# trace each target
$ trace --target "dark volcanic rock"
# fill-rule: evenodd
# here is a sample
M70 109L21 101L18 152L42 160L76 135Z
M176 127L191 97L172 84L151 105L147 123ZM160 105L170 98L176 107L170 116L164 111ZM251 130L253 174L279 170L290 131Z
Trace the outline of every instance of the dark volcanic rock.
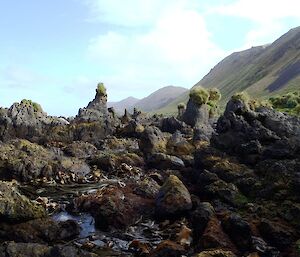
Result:
M200 105L196 103L190 99L187 104L186 110L182 116L182 120L187 124L193 127L197 126L199 124L208 124L209 122L209 111L207 105L205 104Z
M151 126L153 127L146 127L141 136L139 143L139 147L141 151L145 154L153 153L152 154L156 153L165 152L166 151L166 147L167 141L164 136L162 132L156 127Z
M217 128L218 135L213 136L212 140L215 146L228 152L236 154L244 161L252 164L264 159L270 159L299 158L300 148L300 119L264 107L258 108L255 112L248 109L243 102L239 101L230 100L227 105L224 115L219 118Z
M161 153L157 153L152 155L147 159L147 163L149 167L151 167L164 170L165 169L175 169L173 170L181 169L185 167L184 162L179 158L178 157L165 154Z
M186 211L190 210L192 208L192 204L191 197L189 192L182 182L175 175L171 175L165 182L161 188L157 196L156 201L156 215L160 218L175 217L173 216L179 215Z
M162 119L160 127L163 132L167 132L172 133L176 132L178 129L178 131L182 131L186 126L186 124L184 122L180 121L174 117L168 117L163 119Z
M191 220L193 231L194 236L194 240L196 240L198 241L203 233L208 223L213 216L214 218L215 212L213 207L210 203L206 202L201 202L197 207L197 209L192 212L191 215Z
M222 222L223 227L226 232L241 251L245 251L250 250L251 246L252 239L251 238L251 232L250 225L239 216L238 214L232 213L232 214L225 218Z

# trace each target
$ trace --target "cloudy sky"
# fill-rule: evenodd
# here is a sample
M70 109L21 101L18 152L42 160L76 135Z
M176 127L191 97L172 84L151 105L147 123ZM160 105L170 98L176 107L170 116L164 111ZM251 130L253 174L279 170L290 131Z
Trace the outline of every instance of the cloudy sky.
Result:
M79 107L83 107L93 98L97 82L102 81L107 85L110 102L130 96L141 98L163 86L172 85L190 88L204 76L220 60L232 52L272 42L290 29L300 25L300 0L202 0L44 0L0 0L0 106L8 107L14 102L27 98L41 103L46 113L57 115L75 115Z

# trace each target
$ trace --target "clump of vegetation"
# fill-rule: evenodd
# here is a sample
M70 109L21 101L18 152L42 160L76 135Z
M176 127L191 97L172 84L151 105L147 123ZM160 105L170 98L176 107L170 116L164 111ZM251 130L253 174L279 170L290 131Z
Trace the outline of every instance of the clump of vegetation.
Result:
M245 92L238 92L234 94L231 98L232 100L237 101L241 101L246 104L248 104L250 100L250 99L249 95Z
M290 92L286 94L278 96L271 97L269 100L274 108L280 111L288 113L294 115L299 115L300 113L300 91L296 91L294 92Z
M219 104L218 104L221 98L221 94L218 88L213 88L208 91L209 95L209 99L207 103L209 107L209 117L211 118L217 116L219 112Z
M106 86L105 88L104 83L100 82L99 84L98 82L97 89L97 93L101 95L106 95Z
M187 106L183 103L179 103L177 107L179 109L185 109L186 107Z
M209 101L217 102L220 101L221 97L221 93L220 93L219 89L215 88L213 88L208 91L209 93Z
M191 90L189 96L191 100L195 103L199 105L206 104L208 102L209 96L209 92L205 89L201 87L198 87Z
M43 111L41 105L37 103L32 101L33 100L23 99L21 102L21 104L29 106L32 106L35 112L41 112Z

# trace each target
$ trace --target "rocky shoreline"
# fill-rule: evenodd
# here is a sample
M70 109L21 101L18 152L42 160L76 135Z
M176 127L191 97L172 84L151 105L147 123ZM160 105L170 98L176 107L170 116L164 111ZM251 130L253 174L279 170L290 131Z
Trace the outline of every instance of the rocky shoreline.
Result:
M49 116L37 105L29 101L14 104L8 109L0 108L0 257L97 256L146 256L155 257L164 256L227 257L240 256L255 257L300 256L300 119L284 114L263 106L252 107L243 97L233 97L227 104L225 111L218 119L215 113L220 96L215 92L193 92L186 107L182 104L178 108L178 117L147 116L136 109L132 115L127 112L119 118L112 108L107 109L107 95L103 84L99 84L96 90L96 97L84 108L80 109L76 117L68 119Z

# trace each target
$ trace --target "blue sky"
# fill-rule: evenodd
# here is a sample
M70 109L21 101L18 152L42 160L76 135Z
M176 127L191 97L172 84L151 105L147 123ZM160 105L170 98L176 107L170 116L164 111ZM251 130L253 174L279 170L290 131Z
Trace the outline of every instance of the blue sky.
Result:
M48 114L59 115L76 115L78 108L85 106L93 98L97 82L102 81L106 84L110 101L117 101L129 96L141 98L163 86L174 85L190 88L197 82L220 60L232 52L263 44L270 43L290 29L300 25L300 2L296 0L275 1L263 0L212 0L208 1L190 0L55 0L48 1L33 0L0 0L0 106L8 107L14 102L27 98L40 103Z

